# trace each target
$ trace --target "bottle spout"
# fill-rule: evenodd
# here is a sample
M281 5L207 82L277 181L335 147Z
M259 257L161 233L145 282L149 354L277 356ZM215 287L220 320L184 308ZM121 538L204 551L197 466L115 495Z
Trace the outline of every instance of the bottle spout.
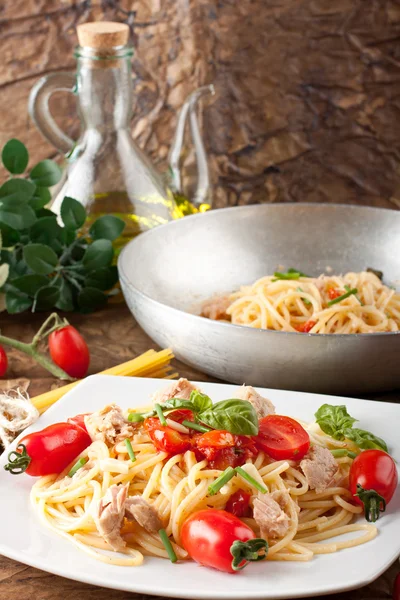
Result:
M200 98L208 94L215 95L215 89L213 84L199 88L190 94L179 114L175 133L169 154L169 160L170 186L173 192L182 194L182 180L180 166L180 159L183 147L184 135L187 122L189 120L190 132L195 151L198 177L196 189L194 196L191 200L192 204L197 207L208 201L208 197L210 193L210 179L206 153L202 137L200 132L196 110Z

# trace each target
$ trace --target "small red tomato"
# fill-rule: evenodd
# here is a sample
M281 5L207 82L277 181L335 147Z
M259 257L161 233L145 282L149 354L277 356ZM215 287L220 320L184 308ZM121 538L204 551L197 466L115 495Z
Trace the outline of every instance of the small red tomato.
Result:
M41 476L60 473L86 448L92 443L88 433L78 426L71 423L62 422L51 425L40 431L32 433L22 438L16 450L9 454L9 463L4 467L13 474L18 474L25 472L32 476Z
M190 409L186 409L182 408L184 409L177 409L167 414L167 418L171 419L176 422L181 423L185 420L188 421L193 421L194 417L193 413Z
M300 326L295 327L298 332L308 333L314 327L316 323L317 322L313 320L309 320L303 324L299 325Z
M257 539L252 529L246 525L237 517L223 510L211 509L205 509L191 515L183 524L181 532L182 543L191 558L202 565L214 568L218 570L230 573L234 573L243 568L250 561L261 560L265 556L268 546L265 540Z
M341 295L345 293L346 292L342 292L339 290L334 288L330 288L328 291L328 295L331 300L340 297Z
M0 377L4 376L7 370L8 366L8 360L7 355L3 347L1 345L0 348Z
M52 360L71 377L78 378L83 378L86 374L88 370L90 359L89 349L82 335L72 326L68 325L51 333L49 337L49 349Z
M400 600L400 573L397 574L394 584L393 593L393 600Z
M87 432L87 429L85 423L85 416L87 416L92 413L83 413L85 414L80 414L73 417L68 418L66 422L71 423L80 427L85 431Z
M375 522L379 517L380 512L384 512L387 504L392 498L397 488L398 482L398 477L396 465L391 456L382 450L374 449L370 449L362 452L355 458L351 466L349 476L349 487L356 503L364 507L365 518L369 521Z
M290 417L272 414L262 418L259 422L259 432L255 439L257 447L266 452L272 458L276 460L299 460L303 458L308 451L310 446L310 439L308 434L304 428L296 421Z
M192 445L190 435L182 434L168 426L161 425L160 420L156 417L150 417L145 420L144 425L149 434L153 444L157 450L165 452L172 455L180 454L190 449Z
M229 499L226 506L225 510L230 513L240 518L248 516L249 512L249 506L251 495L247 493L240 489L235 492Z
M227 431L223 430L214 430L205 433L200 436L197 440L197 447L201 449L208 447L215 448L220 448L218 449L233 447L235 446L235 436L231 433Z

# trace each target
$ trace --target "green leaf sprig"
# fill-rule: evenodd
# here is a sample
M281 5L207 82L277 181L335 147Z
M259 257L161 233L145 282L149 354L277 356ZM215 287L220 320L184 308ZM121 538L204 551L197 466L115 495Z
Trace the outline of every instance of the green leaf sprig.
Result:
M335 405L323 404L315 414L316 421L323 432L337 440L343 440L347 439L352 441L361 449L380 449L388 453L388 448L385 441L372 433L358 428L354 428L353 425L357 420L349 415L346 406L342 405Z
M61 204L60 217L45 207L52 197L48 188L59 182L62 173L60 168L53 160L40 161L25 177L15 177L25 173L29 160L29 152L21 141L12 138L4 147L1 155L3 164L10 174L10 178L0 187L0 296L4 301L6 309L10 314L20 313L29 309L33 312L55 308L65 311L91 312L105 305L109 296L117 292L113 289L118 280L117 268L113 265L114 257L113 241L120 236L125 226L123 220L111 215L104 215L92 223L89 230L86 226L86 209L75 199L66 196Z

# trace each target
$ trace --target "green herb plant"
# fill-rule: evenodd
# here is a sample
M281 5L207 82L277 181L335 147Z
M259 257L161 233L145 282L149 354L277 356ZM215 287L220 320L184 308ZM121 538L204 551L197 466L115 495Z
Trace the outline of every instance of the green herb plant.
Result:
M2 161L11 176L0 188L0 306L11 314L20 313L26 310L36 311L56 308L65 311L91 312L105 305L109 297L118 291L112 289L118 280L117 267L113 266L114 252L112 242L121 235L125 225L122 220L111 215L105 215L93 222L89 229L85 229L86 211L78 201L66 196L62 203L59 217L46 207L51 198L49 188L59 182L62 173L60 167L52 160L41 161L25 175L29 159L28 151L22 142L12 138L2 149Z

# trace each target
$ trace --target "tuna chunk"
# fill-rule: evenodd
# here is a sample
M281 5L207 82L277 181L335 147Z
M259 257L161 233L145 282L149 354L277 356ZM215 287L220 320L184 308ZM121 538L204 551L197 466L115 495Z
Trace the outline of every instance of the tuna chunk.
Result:
M122 538L120 533L125 513L125 503L127 495L127 486L122 486L112 485L107 491L104 497L100 500L97 513L94 518L96 526L100 534L107 543L116 551L120 551L125 548L126 543Z
M162 527L161 521L155 508L148 503L145 499L140 496L135 496L127 498L125 506L125 516L129 519L133 519L148 532L153 533L158 532Z
M317 445L313 445L310 449L308 453L300 463L300 466L308 482L310 489L315 489L317 493L322 492L333 484L335 476L338 471L338 466L331 452L327 449Z
M283 510L287 504L288 500L288 495L286 492L276 492L264 494L259 492L254 501L253 516L260 528L261 537L265 539L272 539L283 538L286 534L289 528L289 517Z
M202 306L201 315L207 318L214 320L230 320L229 316L226 312L231 302L228 296L221 296L219 297L215 297L205 301Z
M259 394L252 386L246 386L244 385L237 390L239 391L235 393L235 397L242 400L246 400L251 403L255 410L259 419L260 419L270 414L275 414L275 407L269 399L265 398Z
M195 386L185 378L180 378L179 380L173 382L163 390L156 392L153 397L154 402L160 404L164 403L173 398L178 398L188 400L190 399L191 392L199 389Z
M85 424L92 441L100 440L112 445L127 438L132 438L135 433L136 426L128 421L123 415L122 410L116 405L112 404L107 406L101 410L85 416Z

